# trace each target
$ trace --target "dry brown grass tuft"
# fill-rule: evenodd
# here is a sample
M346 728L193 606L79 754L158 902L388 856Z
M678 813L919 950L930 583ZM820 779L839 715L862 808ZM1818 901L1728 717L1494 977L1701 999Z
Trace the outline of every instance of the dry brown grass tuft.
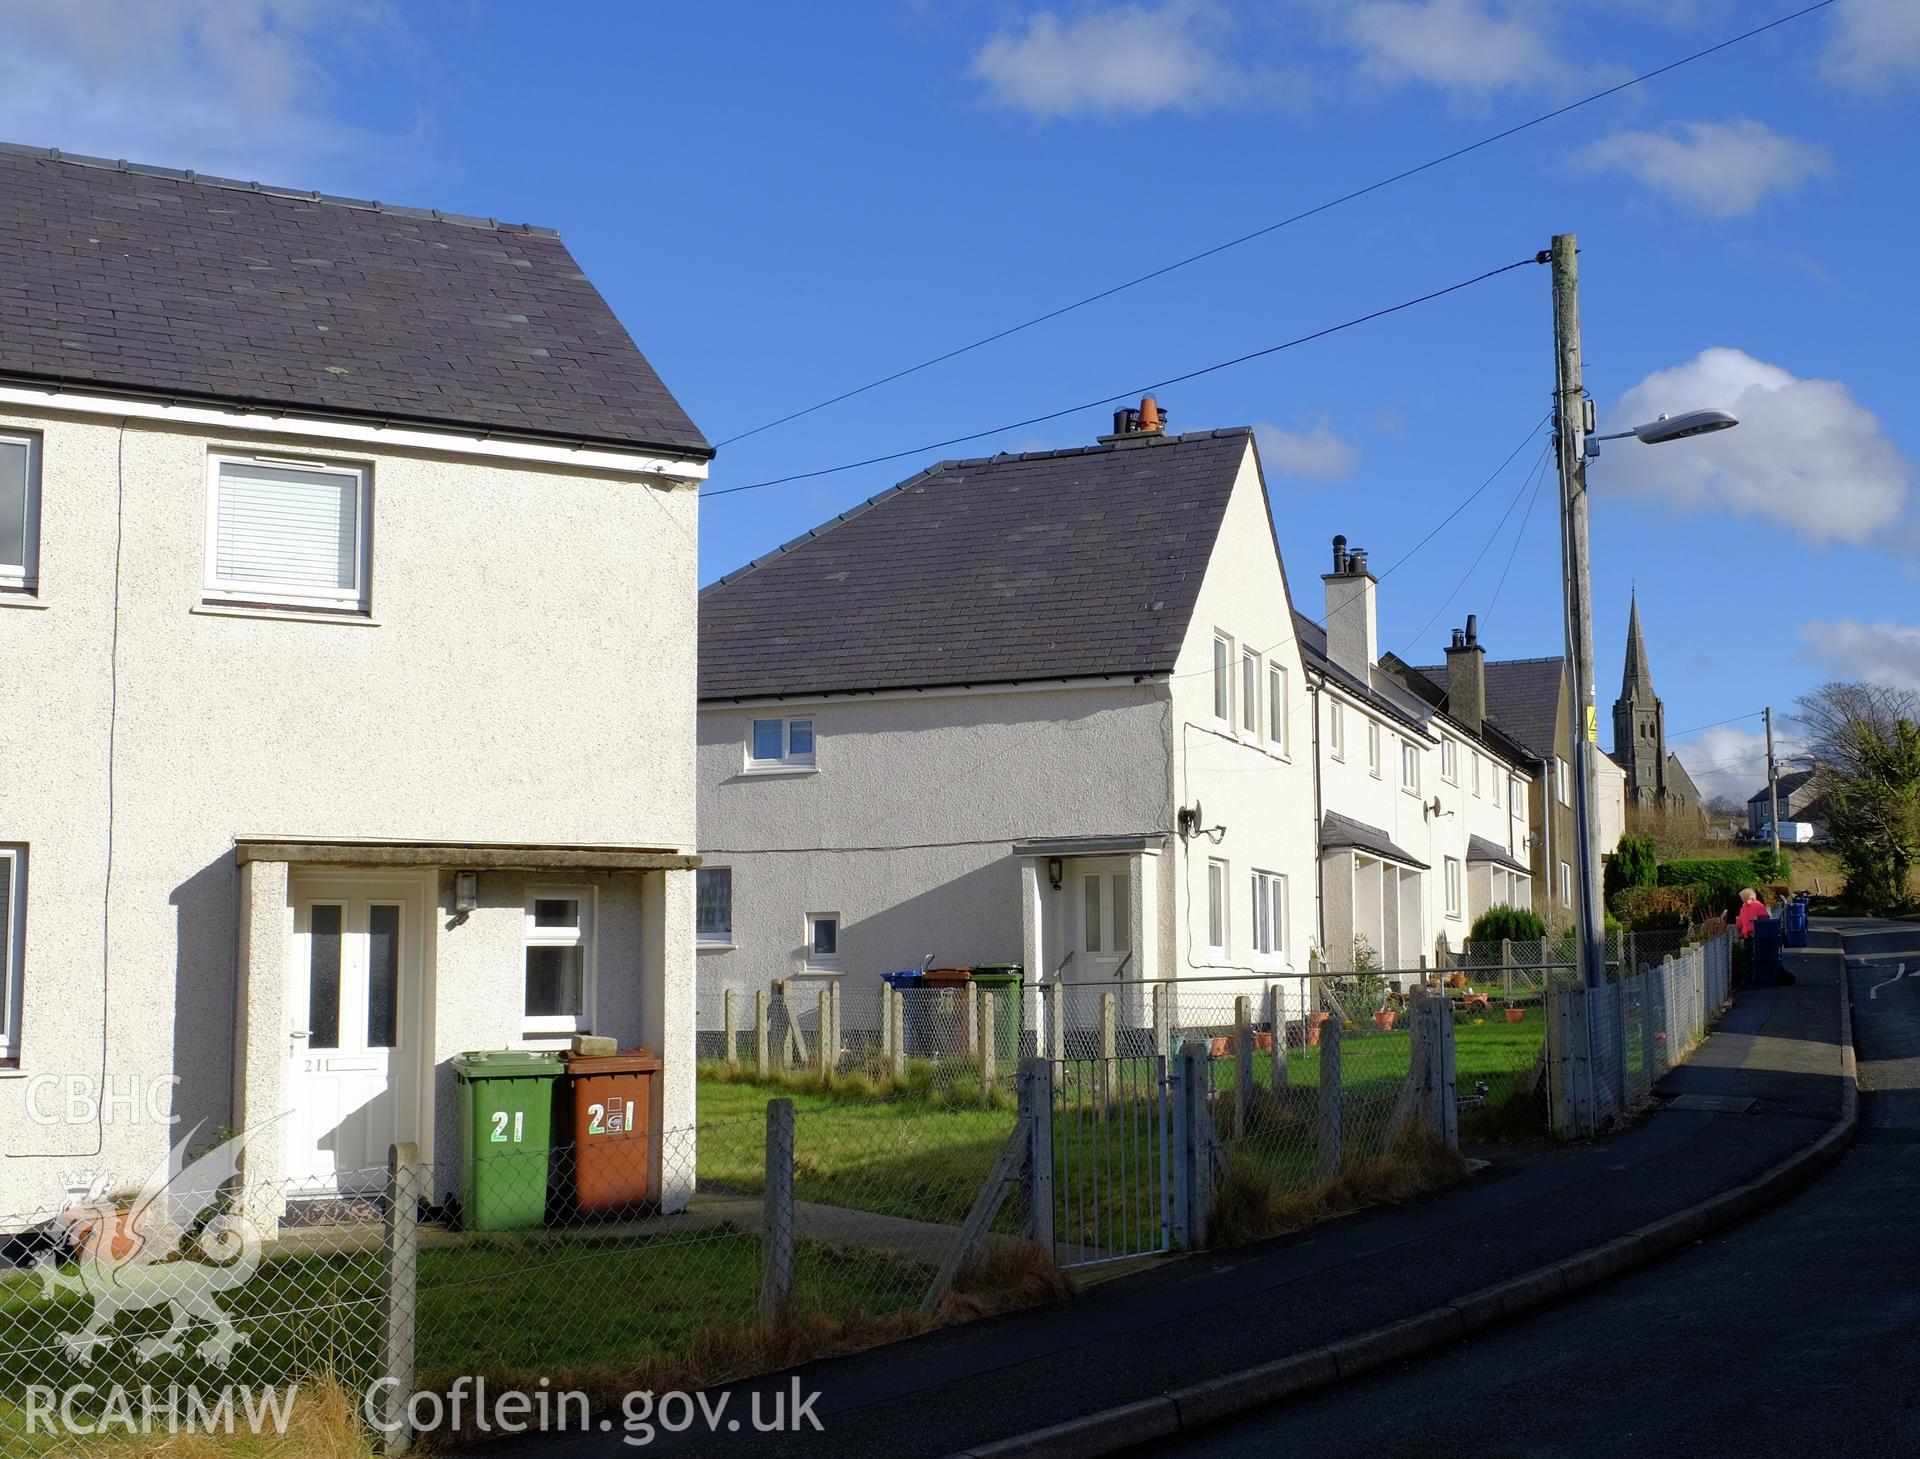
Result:
M88 1438L86 1453L102 1459L373 1459L376 1453L358 1410L359 1396L330 1376L300 1382L286 1432L256 1435L243 1431L232 1434L129 1435L123 1438L100 1435Z
M1409 1129L1398 1136L1385 1155L1347 1165L1333 1180L1299 1190L1283 1190L1268 1171L1243 1155L1230 1155L1223 1179L1216 1192L1209 1229L1210 1246L1231 1247L1299 1231L1335 1216L1369 1207L1402 1203L1422 1193L1464 1179L1471 1170L1464 1158L1424 1131Z

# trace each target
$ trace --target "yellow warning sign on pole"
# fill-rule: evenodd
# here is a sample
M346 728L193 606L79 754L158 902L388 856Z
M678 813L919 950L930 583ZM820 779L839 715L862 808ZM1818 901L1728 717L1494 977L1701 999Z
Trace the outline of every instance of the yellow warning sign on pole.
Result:
M1589 742L1597 744L1598 734L1598 725L1597 706L1590 704L1586 708L1586 737Z

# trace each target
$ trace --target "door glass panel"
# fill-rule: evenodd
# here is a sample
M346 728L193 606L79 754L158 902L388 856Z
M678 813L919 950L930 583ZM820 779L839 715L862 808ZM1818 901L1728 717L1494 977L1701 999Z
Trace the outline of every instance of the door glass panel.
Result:
M341 906L313 905L310 912L310 975L309 979L308 1044L311 1049L338 1049L339 1042L340 1004L343 932Z
M395 1047L397 1043L397 999L399 975L399 947L400 909L397 905L376 905L368 908L368 970L366 1046L370 1049Z
M1127 889L1128 878L1124 875L1115 875L1111 879L1112 950L1117 953L1130 951L1130 934Z
M540 928L575 929L579 927L579 902L572 898L537 898L534 902L534 925Z
M582 949L576 945L563 947L547 946L529 946L526 951L525 1013L531 1017L555 1017L576 1016L580 1013L581 993Z
M1096 875L1090 875L1083 878L1083 929L1086 952L1092 953L1102 951L1102 914L1101 901L1102 879Z

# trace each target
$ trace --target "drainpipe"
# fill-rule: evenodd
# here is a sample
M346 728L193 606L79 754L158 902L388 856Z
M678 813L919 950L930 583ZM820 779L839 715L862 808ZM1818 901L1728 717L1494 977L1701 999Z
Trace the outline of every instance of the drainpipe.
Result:
M1555 780L1557 772L1549 760L1542 758L1540 779L1545 796L1536 795L1532 798L1541 801L1540 811L1543 830L1543 876L1546 892L1546 914L1543 918L1550 933L1552 917L1558 894L1553 848L1553 824L1557 799Z
M1312 776L1314 796L1313 829L1313 858L1316 895L1316 941L1324 958L1326 946L1324 922L1324 862L1319 839L1322 828L1322 797L1319 717L1321 684L1317 684L1312 676L1303 672L1312 705Z

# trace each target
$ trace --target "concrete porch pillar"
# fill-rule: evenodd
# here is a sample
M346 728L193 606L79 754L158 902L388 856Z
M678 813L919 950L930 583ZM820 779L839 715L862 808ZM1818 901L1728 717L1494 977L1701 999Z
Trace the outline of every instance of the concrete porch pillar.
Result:
M242 1154L243 1202L253 1220L277 1222L286 1209L286 1133L280 1118L286 1111L290 1024L285 1006L292 926L288 862L250 860L238 866L236 997L233 1121L236 1132L251 1134Z

